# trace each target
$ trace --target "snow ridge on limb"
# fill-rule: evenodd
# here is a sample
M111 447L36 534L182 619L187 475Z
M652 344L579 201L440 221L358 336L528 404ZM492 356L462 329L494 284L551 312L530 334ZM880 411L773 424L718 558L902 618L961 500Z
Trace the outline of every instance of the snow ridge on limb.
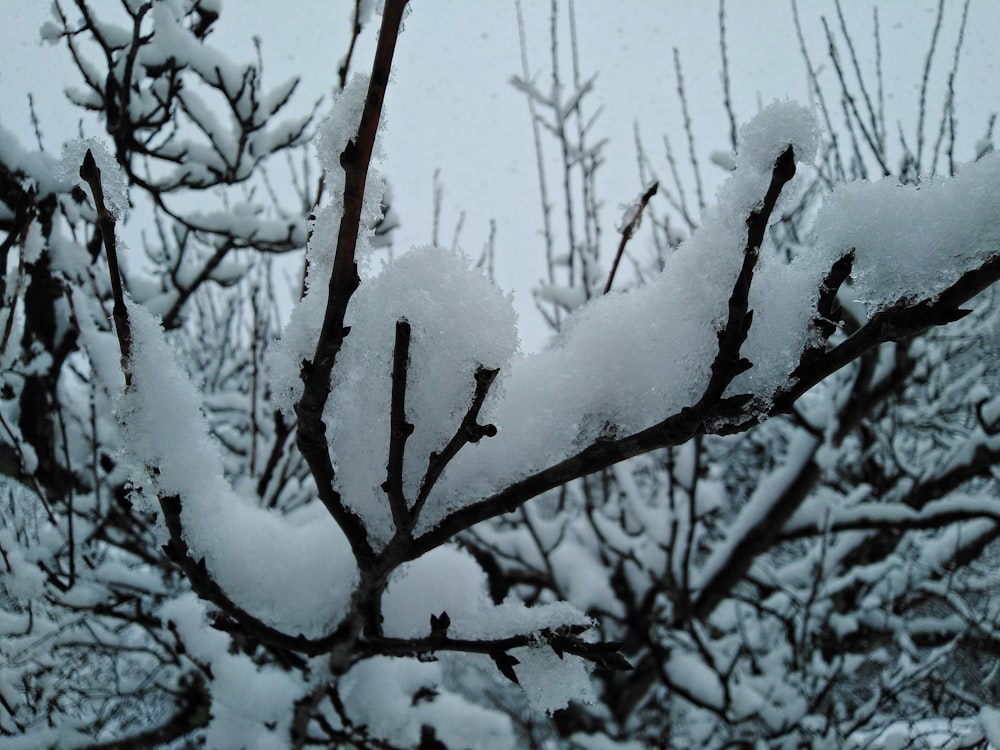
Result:
M739 184L739 194L752 184L765 193L762 200L741 195L741 205L746 205L742 261L733 271L727 307L715 306L716 314L726 314L717 334L713 353L695 369L704 379L693 378L690 386L702 389L687 407L679 401L677 391L660 391L663 395L658 400L656 391L642 397L652 409L662 410L664 401L676 408L675 412L655 424L619 437L614 432L591 440L583 448L528 475L513 479L483 499L455 509L433 527L426 523L419 529L424 532L416 541L414 551L420 554L478 522L515 509L530 498L573 479L662 446L679 444L708 430L712 425L734 419L744 413L751 396L745 394L725 395L728 387L750 362L740 354L753 317L748 308L751 285L765 230L784 187L794 176L794 147L786 144L775 161L766 183L757 178ZM585 337L585 325L594 317L570 327L569 337L579 334L584 346L591 346ZM654 283L633 294L650 296L660 291ZM715 248L724 260L728 256L728 268L733 268L733 252ZM502 432L512 426L501 421L500 407L493 418ZM709 226L709 235L733 236L732 229L715 230ZM733 221L732 211L723 211L721 223ZM489 445L481 460L490 461ZM561 350L557 349L548 358L557 359ZM606 298L601 298L592 307L600 306ZM727 276L727 266L717 271ZM626 419L622 431L632 426ZM722 291L713 279L714 291ZM667 322L653 321L658 325L667 327ZM575 343L571 339L564 344L567 348ZM601 310L607 317L614 311ZM711 318L699 322L711 325ZM618 416L611 411L609 420ZM504 383L510 393L510 381ZM630 387L623 382L622 391Z
M155 491L169 536L167 555L183 567L198 595L216 605L239 629L262 640L306 653L324 653L335 639L330 632L345 614L355 574L335 526L297 526L239 495L225 478L217 445L211 440L196 390L164 338L162 328L144 308L126 300L118 272L114 218L103 204L101 172L88 151L81 173L93 192L113 282L114 314L126 384L118 401L119 417L127 440L127 451L133 462L149 475L137 481Z

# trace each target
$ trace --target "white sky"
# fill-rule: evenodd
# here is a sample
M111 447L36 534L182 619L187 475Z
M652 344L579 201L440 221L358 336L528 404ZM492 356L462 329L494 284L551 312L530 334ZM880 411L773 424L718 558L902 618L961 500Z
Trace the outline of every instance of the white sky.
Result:
M515 291L524 346L535 349L545 338L529 293L544 272L537 174L525 100L506 81L520 70L516 15L512 0L414 0L397 51L394 83L387 97L386 173L402 224L395 239L398 248L431 241L433 172L439 168L445 190L440 239L449 243L461 210L466 213L460 243L472 257L481 252L492 219L497 222L497 283ZM619 206L640 193L632 128L637 122L662 177L666 172L661 135L668 134L681 157L686 150L672 61L672 48L679 48L705 177L718 181L724 174L704 157L711 150L728 148L728 124L722 110L717 2L678 0L576 0L582 75L600 72L589 110L605 105L594 135L609 138L598 186L605 206L603 258L609 259L618 240L614 232ZM261 36L267 81L275 84L294 74L304 78L297 104L304 108L330 88L346 44L352 0L225 0L221 22L211 40L237 60L253 59L252 35ZM0 30L0 122L31 144L25 92L34 90L46 146L57 153L62 139L74 135L78 116L62 101L61 88L71 78L65 49L38 45L37 29L47 16L49 3L3 0L5 24ZM743 121L774 97L810 100L788 0L729 0L727 30L735 109ZM912 133L925 54L935 19L934 0L879 0L890 130L898 119ZM972 0L957 86L960 161L971 156L971 144L985 133L989 110L998 105L1000 1ZM943 82L950 68L962 3L949 0L929 95L931 138L936 131ZM549 0L523 0L532 69L545 84L549 73ZM819 16L837 26L835 5L829 0L800 0L800 10L814 63L824 64L823 79L833 83ZM867 73L874 66L870 0L841 0ZM374 21L355 56L354 70L366 69L372 57ZM114 0L97 0L95 7L118 8ZM558 185L558 172L549 170L550 190ZM643 238L638 236L633 247L641 253ZM570 46L564 31L561 48Z

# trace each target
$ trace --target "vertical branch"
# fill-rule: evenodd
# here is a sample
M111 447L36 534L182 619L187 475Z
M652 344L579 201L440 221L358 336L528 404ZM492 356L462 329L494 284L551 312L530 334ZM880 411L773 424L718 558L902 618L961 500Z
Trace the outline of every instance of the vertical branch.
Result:
M683 612L689 612L692 598L691 583L691 575L692 567L691 562L696 534L696 525L698 521L697 500L698 482L700 470L699 464L701 459L702 447L702 441L700 436L696 436L692 442L692 448L694 452L694 459L691 472L685 490L688 496L688 521L683 548L683 554L680 572L681 577L680 588L680 593L682 597L682 608Z
M132 340L130 324L124 298L120 269L117 256L115 232L116 221L108 209L105 201L101 179L101 173L89 148L79 171L80 176L89 186L94 198L98 222L108 262L113 299L113 317L121 353L121 364L127 388L131 385L131 354Z
M835 5L841 30L844 35L855 76L858 82L859 88L864 100L870 122L872 146L873 150L877 146L877 153L884 157L885 144L880 135L879 121L877 114L866 87L851 34L848 30L840 0L836 0Z
M915 168L916 176L919 176L921 169L921 163L924 139L924 126L926 115L926 97L932 63L942 24L944 9L944 0L939 0L936 19L930 43L925 61L921 84L917 130L917 146Z
M439 245L439 234L440 218L443 199L443 188L440 181L440 168L435 168L433 175L433 214L431 244L437 248Z
M7 236L0 245L0 267L4 272L0 277L0 305L7 307L3 333L0 337L0 354L6 351L12 335L16 318L15 310L26 275L24 255L24 245L35 214L34 204L35 194L33 188L21 193L16 205L14 221L7 231ZM9 253L16 244L20 246L17 271L15 276L13 289L8 289L8 279L6 275Z
M772 173L772 179L762 204L751 213L747 221L747 243L744 253L744 261L729 301L729 315L725 328L719 332L719 351L711 367L711 378L701 402L719 399L735 376L751 367L751 363L740 355L740 350L749 330L752 320L752 312L749 308L749 293L755 267L769 219L784 185L792 179L796 170L793 146L789 145L777 158Z
M607 294L611 289L621 258L624 253L625 247L640 224L643 212L649 201L656 193L659 186L655 181L641 197L631 218L622 230L622 235L607 281L603 290L603 294Z
M946 130L948 134L947 150L948 164L948 174L953 177L955 173L954 149L956 134L955 128L956 122L954 106L955 82L957 75L961 50L963 46L970 4L970 0L965 0L958 35L955 47L952 66L948 78L947 91L945 103L945 110L942 117L941 134L942 139ZM938 147L935 147L935 165L936 163Z
M408 509L403 489L403 466L406 441L414 430L414 425L406 420L405 401L411 330L410 323L404 318L396 322L392 377L390 419L390 437L387 468L387 479L381 486L388 498L394 523L397 529L402 529L407 523Z
M721 61L722 69L721 73L723 88L724 105L730 125L730 136L732 151L736 153L738 145L738 134L735 114L733 108L730 89L731 83L728 62L728 50L726 40L725 0L719 0L719 26Z
M823 117L825 129L831 140L831 149L834 165L834 178L841 181L847 178L842 161L838 138L830 114L822 88L819 83L818 75L810 57L803 33L796 0L791 0L791 4L794 24L801 54L805 63L809 82Z
M251 359L251 368L250 421L251 427L250 442L249 471L251 479L256 477L258 460L258 436L260 432L258 421L258 403L260 384L260 343L263 339L264 331L260 306L260 289L259 282L254 282L251 298L252 316Z
M885 145L886 140L884 80L882 58L881 37L878 12L877 6L873 6L873 21L875 52L875 64L877 83L877 100L878 104L877 115L877 131L880 142Z
M352 33L348 50L338 70L339 87L342 92L346 86L348 73L355 48L361 33L362 27L360 19L362 0L355 0L354 4L353 15Z
M834 35L824 17L822 23L828 42L829 55L841 87L841 98L845 116L845 125L851 137L859 169L862 171L862 177L867 179L857 137L854 132L854 124L859 129L872 154L878 162L884 176L892 174L884 160L884 150L878 140L877 127L872 113L872 132L870 132L859 110L854 96L851 92L845 72L841 65L840 58ZM867 102L868 96L859 70L857 74L862 92ZM853 45L848 36L847 45L853 57ZM869 101L867 105L870 113L873 110Z
M585 242L582 271L584 283L585 299L590 299L592 284L596 281L597 259L600 246L601 227L599 221L599 201L596 196L595 174L601 160L586 145L587 132L600 113L601 107L589 121L585 121L582 106L583 92L588 91L593 79L584 85L581 81L575 7L573 0L568 1L568 15L573 76L573 96L575 103L572 109L572 115L577 125L577 142L574 146L579 154L581 200L583 213L583 227Z
M696 193L700 210L705 208L704 194L699 164L695 147L693 127L688 107L679 52L676 46L673 50L673 57L677 83L677 91L682 110L684 125L689 151L689 158L695 178Z
M566 126L566 121L570 113L564 109L562 98L562 82L560 77L558 39L558 9L557 0L552 0L550 24L552 75L552 86L550 100L553 112L555 134L560 146L563 177L562 181L565 204L565 216L569 249L568 272L569 270L568 286L575 287L575 274L577 255L582 249L576 238L575 212L571 179L574 159L571 153ZM580 257L581 276L586 289L585 258Z
M329 284L327 305L313 360L304 364L302 374L304 384L302 397L296 405L298 420L297 444L315 480L321 500L349 538L352 548L362 567L374 557L361 519L344 505L334 486L335 473L330 456L326 428L322 418L330 390L330 378L334 364L348 330L343 326L348 303L359 284L355 255L368 172L398 34L407 0L386 0L370 83L356 138L349 142L340 156L340 162L345 172L344 209L337 240L334 262Z
M555 278L554 237L551 222L551 204L549 200L543 154L539 120L534 99L530 94L526 96L532 128L536 163L538 174L543 223L543 234L545 245L549 285L555 284ZM530 72L527 54L527 46L522 7L519 0L515 4L517 14L522 73L525 82L530 82Z

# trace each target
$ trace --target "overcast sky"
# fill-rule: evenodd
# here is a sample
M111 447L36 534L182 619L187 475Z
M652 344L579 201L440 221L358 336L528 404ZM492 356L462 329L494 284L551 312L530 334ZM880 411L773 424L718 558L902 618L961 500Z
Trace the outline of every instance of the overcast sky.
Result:
M507 82L521 67L515 6L510 0L413 0L397 50L394 82L387 99L386 174L391 181L402 226L396 237L400 247L431 241L434 171L439 168L444 189L441 235L449 243L461 211L466 213L459 243L475 258L488 238L490 219L497 221L497 281L516 292L525 346L537 347L544 338L529 293L544 272L537 174L525 100ZM666 173L661 136L668 135L680 152L685 146L673 67L673 47L679 49L700 155L728 147L728 126L722 106L717 2L677 0L577 0L576 11L583 76L599 73L588 111L604 107L593 134L608 141L598 186L605 206L603 258L609 258L617 241L613 231L620 205L640 193L632 129L637 123L656 165ZM252 36L262 37L266 82L277 83L294 74L304 78L298 102L303 109L330 89L346 45L352 0L315 0L280 3L268 0L224 0L222 19L211 40L238 60L253 60ZM71 77L65 49L39 45L37 29L47 16L49 3L8 1L0 36L0 123L25 137L30 133L25 93L34 91L47 147L58 152L62 139L74 135L78 116L62 102L61 89ZM775 97L810 101L805 71L796 41L789 0L729 0L727 30L735 110L744 120ZM921 74L938 4L929 0L880 0L879 9L890 125L915 122ZM1000 26L1000 1L972 0L957 85L960 160L971 156L971 144L985 133L990 108L1000 103L996 31ZM550 0L523 0L531 71L543 85L549 78ZM943 82L949 70L962 9L960 1L948 0L929 100L935 134ZM825 14L836 28L836 6L826 0L799 0L812 59L823 64L825 80L832 82L819 16ZM841 0L863 67L873 68L872 1ZM370 65L376 17L354 58L355 71ZM703 161L706 177L716 182L725 175L719 168ZM112 0L99 0L94 7L118 7ZM560 47L568 50L569 37L563 32Z

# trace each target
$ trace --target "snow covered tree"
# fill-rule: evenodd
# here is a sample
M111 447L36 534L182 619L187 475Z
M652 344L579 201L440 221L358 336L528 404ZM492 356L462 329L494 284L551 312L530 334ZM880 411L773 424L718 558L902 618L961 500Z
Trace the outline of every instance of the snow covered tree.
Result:
M0 734L5 747L708 747L982 746L998 738L995 581L1000 406L994 283L1000 275L1000 165L988 138L963 166L952 153L954 114L945 102L940 137L927 157L920 122L914 151L904 136L895 155L857 64L851 79L828 29L839 90L829 95L807 56L819 113L788 101L770 104L733 132L730 176L704 211L687 210L681 186L644 189L622 222L622 251L646 212L658 253L627 285L600 264L595 188L600 149L587 146L586 82L545 90L525 72L519 81L534 122L548 122L565 159L568 240L563 251L546 223L550 276L537 299L558 334L542 353L520 355L510 301L460 252L423 246L380 264L375 253L389 227L383 181L372 166L405 0L385 0L371 74L348 77L349 51L331 113L318 127L314 113L283 119L296 82L264 90L260 62L236 66L209 42L220 8L208 0L126 1L106 19L84 0L57 1L45 37L65 41L83 80L72 101L99 115L107 137L74 140L58 160L0 131L0 227L3 231L0 475ZM271 257L304 252L305 284L289 315L283 315ZM269 177L274 164L314 144L322 179L296 168L286 195ZM144 260L124 245L127 226L142 220ZM373 3L354 4L354 39L372 19ZM829 124L834 100L847 112L846 132ZM947 151L947 176L927 176Z

